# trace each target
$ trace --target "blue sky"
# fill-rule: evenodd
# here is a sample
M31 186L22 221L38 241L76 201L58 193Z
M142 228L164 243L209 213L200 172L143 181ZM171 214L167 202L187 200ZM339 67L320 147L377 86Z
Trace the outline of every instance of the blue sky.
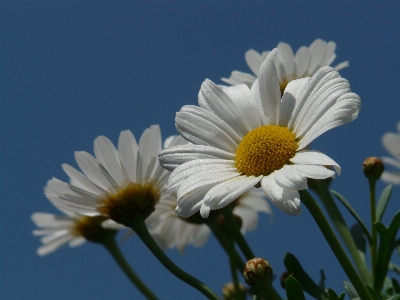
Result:
M350 82L352 90L362 98L362 108L358 118L352 123L330 131L313 142L313 147L327 154L341 165L343 174L335 179L332 188L341 191L369 224L367 182L360 169L365 157L387 155L380 141L384 132L393 131L400 118L400 41L398 37L400 6L398 2L227 2L1 2L1 88L1 132L0 293L6 299L141 299L140 295L101 247L88 243L73 249L65 247L45 257L38 257L35 252L40 243L30 232L35 228L29 217L35 211L57 213L42 193L46 182L53 177L68 180L60 165L66 163L76 166L73 153L79 149L93 153L93 139L103 134L116 143L121 130L130 129L137 138L151 124L160 124L163 138L175 133L174 115L184 104L196 104L199 88L205 77L221 84L220 78L229 76L231 70L249 71L244 59L244 52L251 48L260 51L271 49L281 41L289 43L295 50L319 38L337 43L335 64L347 60L351 66L339 72ZM325 270L327 285L340 292L345 276L306 209L297 217L288 216L274 207L274 217L261 216L258 229L246 236L256 255L268 259L279 277L284 270L283 259L285 252L295 253L312 277L318 281L320 268ZM135 236L122 244L122 249L132 266L161 299L202 299L201 295L170 275ZM213 237L201 248L188 247L184 256L173 250L166 252L177 264L209 285L217 292L230 280L227 259ZM399 209L400 187L396 187L385 221ZM353 219L345 213L346 220L352 225ZM386 185L378 183L378 192ZM276 282L278 292L284 293Z

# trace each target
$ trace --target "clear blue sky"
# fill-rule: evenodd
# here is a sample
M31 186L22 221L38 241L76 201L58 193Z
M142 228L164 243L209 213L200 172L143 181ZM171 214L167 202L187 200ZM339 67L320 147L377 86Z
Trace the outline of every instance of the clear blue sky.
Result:
M164 138L175 133L174 116L184 104L196 104L200 86L205 77L221 84L220 77L227 77L232 70L250 71L244 60L245 51L252 48L258 51L271 49L281 41L289 43L295 51L302 45L308 45L317 38L335 41L337 45L335 64L349 59L350 67L339 72L350 82L352 90L361 96L362 106L358 119L350 124L330 131L313 142L313 148L326 153L342 166L342 175L335 178L332 188L343 193L369 225L367 182L361 171L361 164L366 157L388 155L379 142L384 132L393 131L400 118L400 43L399 2L234 2L1 2L1 70L1 132L0 293L3 299L142 299L113 261L100 246L88 243L73 249L65 247L45 257L38 257L35 252L40 243L30 232L35 228L29 217L35 211L57 213L42 193L46 182L53 177L68 180L60 165L66 163L76 166L73 154L75 150L93 151L93 139L103 134L116 143L121 130L130 129L137 138L151 124L159 124ZM256 254L269 260L278 276L284 271L283 258L287 251L294 253L314 279L318 281L320 268L325 270L328 285L340 293L345 276L306 209L300 216L292 217L273 207L274 220L262 215L257 231L246 235ZM170 275L136 238L131 238L121 246L132 266L161 299L203 299L201 295ZM174 250L166 252L177 264L208 284L219 293L222 285L230 280L227 260L215 239L211 238L203 248L188 247L183 256ZM388 212L390 216L399 209L400 187L396 187ZM378 186L379 193L385 185L381 182ZM345 214L346 220L353 223L349 215ZM284 293L276 281L278 292Z

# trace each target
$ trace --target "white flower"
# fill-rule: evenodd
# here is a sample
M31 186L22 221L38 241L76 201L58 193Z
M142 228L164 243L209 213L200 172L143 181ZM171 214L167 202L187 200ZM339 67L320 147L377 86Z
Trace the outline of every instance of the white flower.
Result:
M357 94L351 93L348 81L344 79L331 67L322 67L313 77L290 81L282 97L274 61L275 49L269 55L262 65L259 76L250 89L243 84L222 89L207 79L202 85L199 100L199 106L184 106L176 116L176 128L183 137L193 144L177 146L162 151L159 156L161 164L168 169L173 170L168 183L170 192L177 190L178 202L176 213L183 217L188 217L200 210L202 216L207 217L210 211L224 207L255 186L261 186L268 198L278 207L288 213L294 215L300 213L300 200L298 190L307 189L307 178L322 179L334 176L334 172L323 166L333 166L339 174L340 168L337 163L324 154L314 150L305 150L311 142L326 131L354 120L358 114L361 102Z
M309 47L303 46L299 48L295 56L290 45L286 43L280 42L277 47L278 51L275 60L276 67L281 90L283 92L287 84L292 80L312 76L319 69L324 66L330 66L336 57L335 51L336 47L336 43L332 41L328 42L328 43L320 39L316 39ZM259 53L251 48L245 54L245 60L254 75L234 70L229 78L221 78L221 80L229 84L234 85L244 83L250 87L256 79L259 73L260 68L263 62L270 52L271 51L266 51ZM337 71L348 66L348 61L344 61L333 68Z
M64 211L65 215L57 215L46 213L37 212L32 214L31 219L40 229L32 231L34 235L43 236L40 241L44 244L37 249L37 255L43 256L53 252L65 244L67 244L71 247L76 247L86 242L82 228L88 228L88 225L101 226L101 223L105 218L99 219L96 217L80 216L72 212Z
M391 172L386 171L382 173L381 179L387 183L400 184L400 122L397 123L397 129L398 133L385 133L382 138L382 142L387 151L395 158L386 157L382 157L383 162L388 165L390 165L398 169L397 171Z
M177 204L177 193L171 192L168 197L165 197L157 203L155 210L146 221L150 228L149 232L157 242L163 249L171 249L175 247L182 253L186 246L191 244L197 247L203 246L210 234L210 229L204 222L198 223L198 219L191 218L187 219L177 216L174 210ZM268 204L263 197L263 193L255 188L240 196L235 202L233 210L233 214L239 216L242 222L241 231L243 233L254 230L257 226L258 220L258 212L263 212L271 214L271 210ZM179 136L171 136L164 142L164 149L174 146L188 144L188 142Z
M158 125L154 125L144 131L138 145L131 131L122 131L120 135L117 150L109 139L103 136L96 138L94 142L94 149L95 157L86 152L75 152L75 159L83 173L66 164L61 165L70 178L69 184L54 178L49 181L45 189L45 196L59 208L87 215L103 215L121 224L127 226L135 213L139 213L144 218L154 211L154 205L161 198L167 194L165 184L170 173L160 166L157 157L158 153L161 149L161 133ZM109 221L106 228L112 228Z

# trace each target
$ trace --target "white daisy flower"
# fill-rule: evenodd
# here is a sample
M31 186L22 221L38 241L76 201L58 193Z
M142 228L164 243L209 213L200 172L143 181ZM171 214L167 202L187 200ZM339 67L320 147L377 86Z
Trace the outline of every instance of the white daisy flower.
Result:
M387 151L395 158L387 157L382 157L383 162L388 165L393 166L399 170L392 172L384 171L381 177L382 180L388 183L396 184L400 184L400 122L397 123L397 129L398 133L385 133L382 138L382 143Z
M133 216L138 212L144 219L153 212L155 204L164 196L168 194L165 185L170 173L161 167L157 158L158 153L161 149L161 133L158 125L154 125L144 131L138 145L131 131L121 131L117 150L110 140L103 136L96 138L94 142L94 149L95 157L86 152L75 152L75 159L83 173L66 164L61 165L70 178L70 183L66 183L54 178L49 181L45 189L45 194L52 203L63 209L86 215L103 215L120 224L129 226ZM112 222L107 222L107 228L112 228Z
M332 41L328 42L317 38L309 47L303 46L298 49L295 56L290 45L281 41L277 47L278 51L275 59L275 63L281 90L282 94L286 86L291 80L312 76L318 70L324 66L330 66L336 57L335 51L336 47L336 43ZM254 75L234 70L229 78L221 78L221 80L229 84L234 85L244 83L250 87L256 79L259 73L260 67L270 52L271 51L266 51L259 53L251 48L245 54L245 60ZM348 60L339 64L333 68L337 71L349 66Z
M344 79L331 67L322 67L313 77L291 81L286 88L282 98L274 58L276 49L268 55L261 67L259 76L250 89L244 84L229 87L222 89L207 79L202 85L199 100L199 106L184 106L176 116L176 127L180 134L192 144L177 146L161 151L159 156L161 164L166 168L173 171L168 182L170 191L177 191L178 201L176 213L183 217L188 217L200 210L202 217L207 217L210 211L224 207L255 186L260 186L271 201L285 212L295 215L300 212L300 199L298 190L307 189L307 178L322 179L332 177L335 173L324 166L332 166L340 173L339 165L323 153L313 150L307 150L307 146L315 139L326 131L354 120L358 115L361 101L357 94L351 93L348 81Z
M167 197L165 197L156 204L155 211L150 215L146 221L150 228L149 232L157 242L162 249L171 249L175 247L182 253L186 246L191 244L197 247L203 246L210 234L210 230L203 220L200 216L194 215L188 218L178 217L174 211L177 204L177 194L173 192ZM234 201L233 214L240 217L241 221L241 230L242 234L248 231L252 231L257 227L258 219L258 212L263 212L271 214L271 210L269 204L265 201L263 193L255 188L247 192ZM189 143L180 136L170 136L164 144L164 149L174 146L181 145L186 145Z
M90 234L97 233L104 230L100 224L106 219L101 216L96 216L92 217L88 216L80 216L72 212L64 211L66 215L57 215L46 213L37 212L32 214L31 219L40 229L33 231L33 235L42 236L41 241L43 245L37 249L37 254L43 256L53 252L62 246L68 243L69 247L75 247L81 245L87 241L86 237L90 239Z

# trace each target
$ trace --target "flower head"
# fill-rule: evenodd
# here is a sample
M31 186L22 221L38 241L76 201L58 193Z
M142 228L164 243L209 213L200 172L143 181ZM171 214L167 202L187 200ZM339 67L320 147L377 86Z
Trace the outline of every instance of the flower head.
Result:
M157 242L163 249L171 249L175 247L182 253L186 246L191 244L197 247L203 246L210 234L210 230L206 223L207 219L202 218L196 214L188 218L183 218L176 215L174 211L177 204L177 196L176 192L172 192L166 197L165 197L157 203L155 210L149 217L146 222L150 228L149 232ZM257 189L253 188L236 199L233 203L233 214L241 218L241 233L254 230L257 226L258 220L258 212L262 212L271 214L271 210L264 198L264 194ZM178 145L186 145L189 143L180 136L172 136L165 141L164 146L165 149Z
M336 57L335 51L336 45L333 41L327 42L317 38L309 47L303 46L299 48L295 56L290 45L286 43L280 42L277 47L278 51L276 56L275 61L281 92L283 92L287 84L292 80L312 76L319 69L324 66L330 66ZM251 87L251 86L258 76L261 65L271 51L266 51L259 53L251 48L245 54L245 59L248 65L254 74L254 75L237 71L232 71L230 78L221 78L221 80L229 84L234 85L244 83ZM337 71L348 66L348 62L344 61L333 68Z
M210 211L224 207L255 186L260 186L269 199L278 207L288 213L294 215L300 213L300 199L298 190L307 189L307 178L322 179L334 176L334 172L324 166L333 166L339 174L340 168L337 163L323 153L307 149L308 145L321 134L328 130L354 120L357 116L360 108L360 100L357 94L351 93L348 81L344 79L331 67L323 67L312 77L291 81L286 88L281 99L280 87L274 60L277 50L273 50L261 66L258 78L250 89L244 84L222 88L207 79L202 85L199 96L199 106L184 106L176 117L176 127L180 134L192 144L176 146L162 151L159 156L161 164L168 169L173 170L168 182L170 191L177 191L178 201L176 213L183 217L188 217L200 210L202 217L207 217Z
M130 131L121 131L117 150L110 140L103 136L96 138L94 142L95 157L86 152L75 152L76 161L83 173L64 163L63 168L70 178L70 183L66 183L54 178L49 181L45 189L45 194L51 202L60 208L87 215L102 215L120 224L130 226L133 216L138 215L145 219L152 213L157 202L167 194L165 186L169 173L160 166L157 157L158 153L161 149L161 136L159 126L153 125L143 133L138 144ZM111 226L108 221L108 228Z
M386 171L382 173L381 179L387 183L400 184L400 121L397 124L397 129L398 133L385 133L382 138L382 143L385 148L394 158L388 157L382 157L383 162L387 165L393 166L399 170L391 172Z
M31 215L32 221L41 229L32 231L34 235L43 236L40 241L44 244L37 250L38 255L43 256L53 252L63 245L68 243L69 247L75 247L80 245L87 241L98 242L107 234L114 234L113 230L104 229L101 224L106 218L102 216L86 216L78 215L72 212L64 211L67 214L58 216L53 214L36 212Z

